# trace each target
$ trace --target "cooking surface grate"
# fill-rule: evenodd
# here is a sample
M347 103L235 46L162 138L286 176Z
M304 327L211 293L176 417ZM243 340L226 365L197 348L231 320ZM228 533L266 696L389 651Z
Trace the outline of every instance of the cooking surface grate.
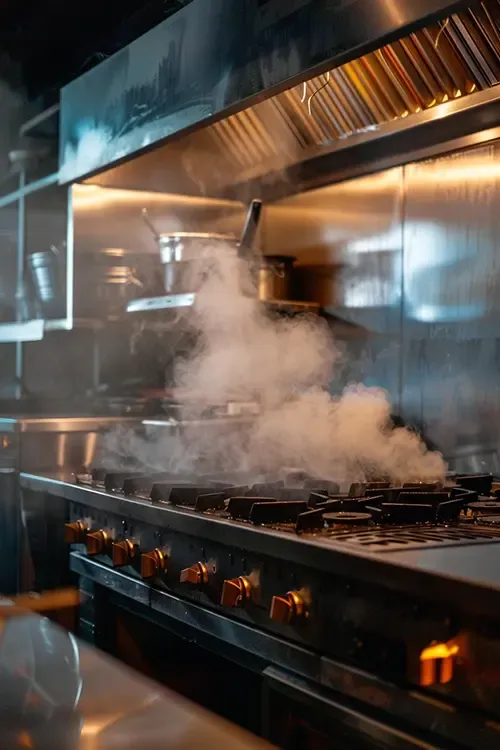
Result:
M382 552L388 552L399 550L418 549L449 546L459 546L484 543L500 542L500 528L490 528L468 525L464 524L452 527L423 527L419 526L390 528L384 527L378 527L356 531L334 530L327 535L335 542L357 547L367 551Z

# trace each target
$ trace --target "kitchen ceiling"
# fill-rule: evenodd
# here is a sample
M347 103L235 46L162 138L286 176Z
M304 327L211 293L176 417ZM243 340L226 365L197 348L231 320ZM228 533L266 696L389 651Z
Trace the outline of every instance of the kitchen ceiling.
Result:
M69 3L64 0L46 0L42 3L35 0L11 0L0 5L0 78L16 90L25 92L30 98L44 97L49 100L55 98L60 87L147 31L187 4L191 0L151 0L145 3L138 0L89 0L77 3Z

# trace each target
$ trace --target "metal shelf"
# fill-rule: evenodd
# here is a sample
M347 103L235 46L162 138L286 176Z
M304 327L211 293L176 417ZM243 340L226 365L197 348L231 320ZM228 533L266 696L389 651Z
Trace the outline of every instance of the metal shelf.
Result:
M21 126L19 132L21 137L25 136L42 138L53 137L57 137L58 132L60 104L56 103L50 107L35 116Z
M100 331L104 329L106 325L112 322L134 322L127 316L126 318L117 316L104 319L72 319L65 318L48 320L38 319L26 321L0 323L0 343L24 343L42 340L46 333L61 331L86 330ZM171 326L161 321L146 321L140 320L141 329L155 330L160 332L169 330Z
M127 312L131 313L138 312L145 312L192 307L195 301L195 293L186 294L166 295L162 296L138 299L130 301L127 306Z
M64 318L63 319L45 320L40 319L18 322L0 323L0 343L18 343L38 341L42 340L46 332L61 331L68 331L78 329L88 329L99 330L103 328L105 321L82 319L77 319L71 320Z
M24 186L6 195L0 197L0 208L16 203L21 198L46 188L53 185L57 185L59 180L59 173L56 172L35 181L26 183Z
M167 295L133 300L127 304L127 312L132 313L147 312L193 307L196 297L194 293L189 294ZM269 309L288 314L306 313L305 312L319 313L319 303L310 302L275 300L271 300L262 303Z
M0 343L11 343L37 341L43 339L44 331L44 320L33 320L24 322L0 323Z

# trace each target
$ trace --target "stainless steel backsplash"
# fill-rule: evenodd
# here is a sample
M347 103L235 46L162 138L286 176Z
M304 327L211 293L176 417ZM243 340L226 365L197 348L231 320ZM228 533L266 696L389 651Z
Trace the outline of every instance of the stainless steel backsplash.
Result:
M427 437L460 469L500 471L498 455L500 414L500 253L500 143L483 146L291 196L265 207L259 241L263 252L297 256L298 293L305 299L318 299L331 316L331 326L345 355L331 383L335 391L354 380L387 389L396 413L423 429ZM60 368L60 354L48 356L49 339L26 347L27 385L38 395L78 394L91 386L91 347L77 331L63 334L66 368ZM149 247L139 209L145 200L143 192L129 192L131 202L122 210L119 203L76 208L75 234L78 247L102 243L104 228L119 242L118 226L138 246ZM167 197L156 209L159 218L178 217L185 228L218 229L223 215L225 230L238 232L244 219L244 205L228 201L211 205L179 195ZM70 363L89 363L85 377L79 375Z
M338 332L346 357L331 387L338 388L351 379L385 387L401 417L422 427L428 439L435 443L459 470L500 470L497 454L500 418L500 143L481 147L290 197L272 206L266 213L263 235L264 250L294 254L307 291L314 291L332 315L332 329ZM338 325L339 320L355 324L350 330Z

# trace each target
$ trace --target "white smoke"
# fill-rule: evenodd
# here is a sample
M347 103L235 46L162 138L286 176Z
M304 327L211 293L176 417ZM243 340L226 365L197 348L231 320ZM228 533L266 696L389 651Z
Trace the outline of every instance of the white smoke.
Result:
M199 346L187 359L177 364L176 379L185 399L184 414L191 419L201 415L206 406L234 401L257 401L260 405L260 415L246 424L237 424L221 434L198 428L189 430L185 454L190 462L201 456L214 468L249 472L255 475L278 475L284 467L297 467L317 477L344 482L383 477L395 482L418 480L425 481L445 479L446 466L440 453L430 452L415 433L405 428L393 429L390 420L390 405L385 391L357 384L348 386L340 396L329 395L328 385L340 356L325 321L318 317L270 318L256 298L249 266L229 253L212 258L210 272L202 283L196 298L194 323L201 333Z
M228 250L227 254L208 252L197 267L193 266L192 286L199 289L189 323L199 331L198 344L187 357L175 363L177 390L181 402L180 422L153 429L146 438L124 428L108 436L99 454L102 465L173 472L191 477L197 474L226 472L243 474L257 482L260 478L281 478L285 469L299 469L315 477L338 482L344 486L355 481L385 479L397 484L406 481L442 481L447 470L440 453L429 451L417 434L405 428L392 428L390 404L386 393L381 389L350 383L340 395L331 395L328 388L336 367L342 363L327 323L317 316L271 317L256 297L251 268ZM256 402L260 408L257 417L206 421L207 409L229 402Z

